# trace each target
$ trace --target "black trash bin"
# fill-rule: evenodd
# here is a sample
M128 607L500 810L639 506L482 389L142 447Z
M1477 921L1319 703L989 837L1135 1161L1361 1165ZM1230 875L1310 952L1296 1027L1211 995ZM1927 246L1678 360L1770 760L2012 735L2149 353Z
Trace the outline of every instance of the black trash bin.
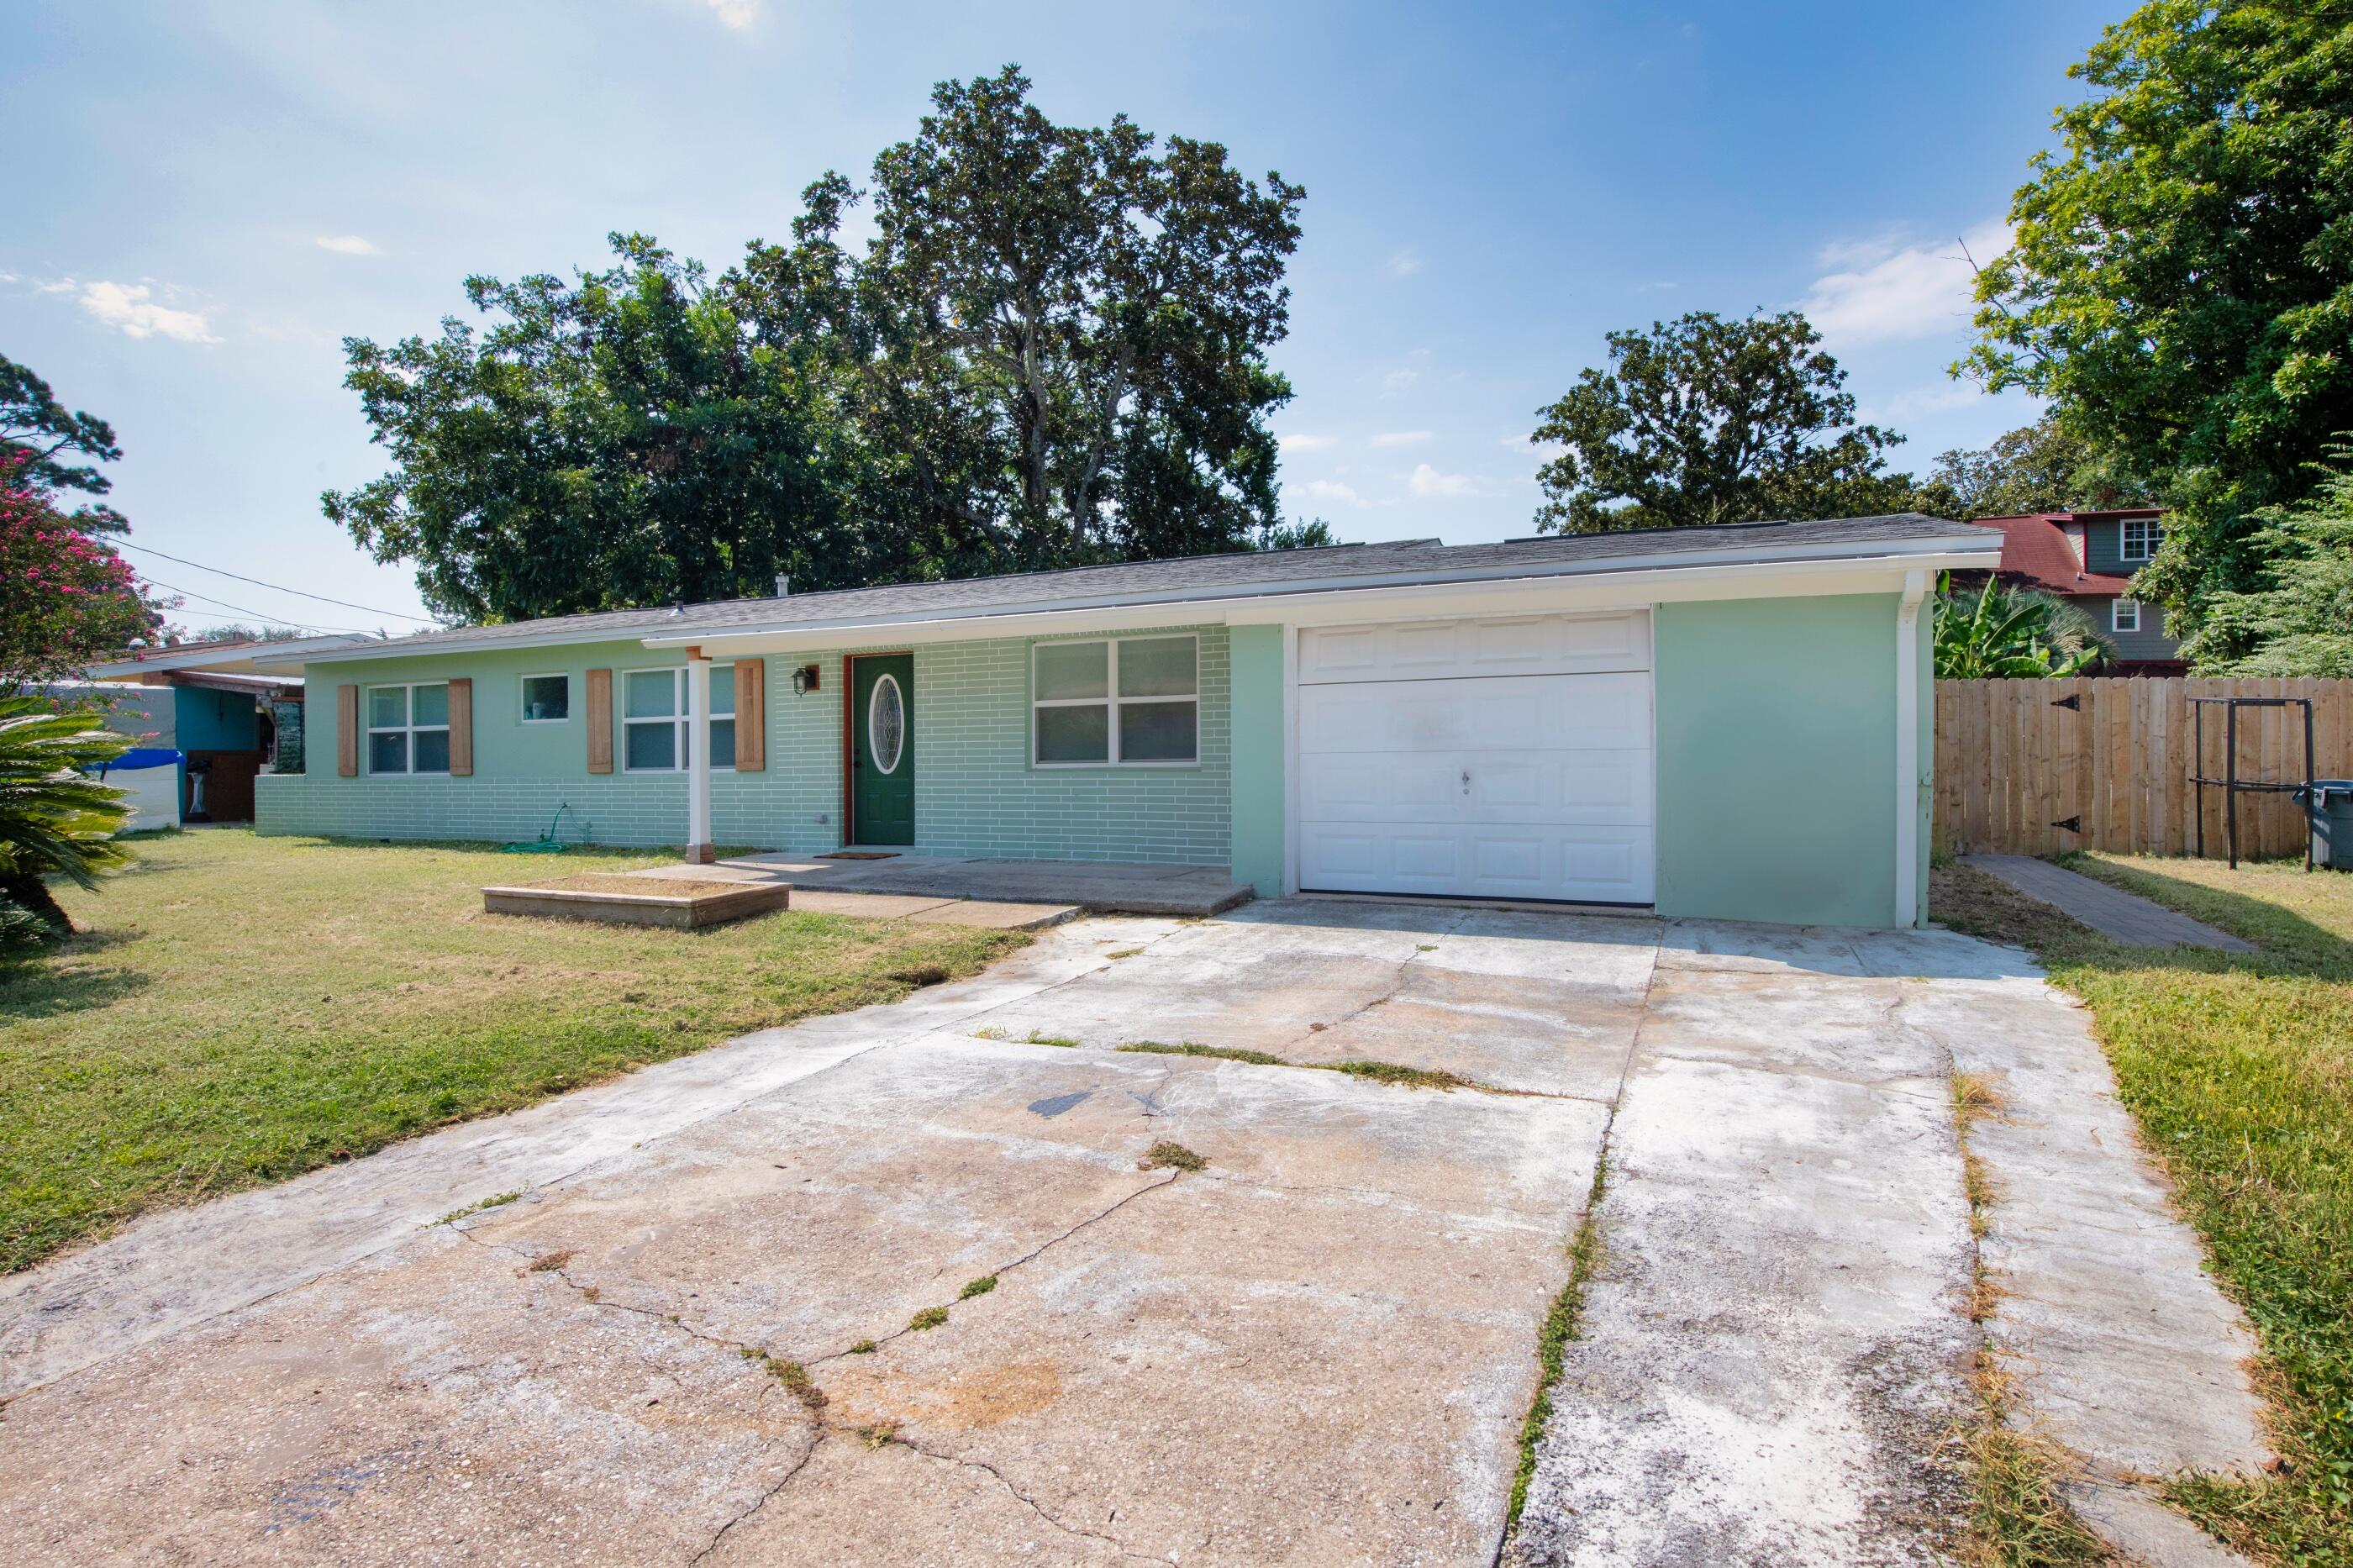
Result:
M2311 858L2315 867L2353 871L2353 779L2317 780L2295 792L2296 797L2306 807L2311 830Z

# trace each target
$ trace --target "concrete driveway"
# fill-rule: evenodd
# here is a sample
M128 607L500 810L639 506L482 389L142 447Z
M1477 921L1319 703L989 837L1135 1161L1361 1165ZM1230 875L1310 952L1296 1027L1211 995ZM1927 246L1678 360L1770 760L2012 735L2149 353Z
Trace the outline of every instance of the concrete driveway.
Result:
M1977 1330L1962 1314L1976 1258L1950 1110L1951 1045L1987 996L2084 1037L2081 1024L2017 957L1957 937L1812 933L1341 901L1284 900L1201 923L1132 918L1078 921L985 975L886 1007L774 1032L272 1189L142 1222L116 1239L0 1285L0 1537L47 1561L944 1563L1492 1563L1498 1554L1541 1334L1606 1158L1603 1248L1510 1553L1522 1563L1928 1563L1947 1540ZM1449 1073L1477 1086L1441 1091L1311 1068L1366 1060ZM1114 1049L1139 1042L1261 1051L1293 1066Z

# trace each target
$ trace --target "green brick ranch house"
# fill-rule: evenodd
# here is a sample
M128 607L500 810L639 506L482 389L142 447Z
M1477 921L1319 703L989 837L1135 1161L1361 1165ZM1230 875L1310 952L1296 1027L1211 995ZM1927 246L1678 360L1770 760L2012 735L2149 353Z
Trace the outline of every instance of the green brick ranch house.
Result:
M470 626L285 658L306 681L309 771L258 780L259 830L375 838L530 839L565 809L564 835L618 845L740 845L804 854L885 846L928 855L1226 866L1263 896L1309 889L1654 907L1662 915L1888 926L1924 918L1933 700L1925 599L1940 570L1993 565L2001 534L1915 514L1440 546L1432 540L1183 559Z

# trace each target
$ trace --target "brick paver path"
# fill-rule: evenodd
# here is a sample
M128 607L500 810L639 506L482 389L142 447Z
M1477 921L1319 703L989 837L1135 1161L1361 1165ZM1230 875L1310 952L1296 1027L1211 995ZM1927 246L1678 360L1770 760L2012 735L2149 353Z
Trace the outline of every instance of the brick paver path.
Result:
M2143 898L2042 860L2022 856L1983 854L1960 857L1960 863L1987 873L2124 943L2150 947L2194 946L2235 952L2255 952L2251 943Z

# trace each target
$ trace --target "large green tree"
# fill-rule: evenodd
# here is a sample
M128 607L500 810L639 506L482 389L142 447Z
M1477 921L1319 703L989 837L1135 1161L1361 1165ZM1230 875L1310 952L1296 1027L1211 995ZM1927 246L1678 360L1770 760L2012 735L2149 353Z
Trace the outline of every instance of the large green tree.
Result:
M2142 574L2143 590L2193 625L2215 594L2252 585L2262 557L2251 540L2255 512L2302 494L2327 442L2353 424L2353 6L2305 0L2154 0L2109 27L2071 74L2096 90L2056 114L2061 149L2040 156L2010 205L2016 243L1978 277L1978 344L1962 365L1990 387L2021 386L2052 397L2085 438L2165 480L2179 509L2160 559Z
M111 425L88 412L69 410L56 398L48 383L28 368L0 353L0 460L17 459L11 470L16 482L40 492L77 491L100 497L111 489L111 480L91 464L116 460L122 455ZM71 516L76 525L90 531L120 531L124 526L121 515L104 502L83 502Z
M905 569L905 559L872 554L880 535L858 518L869 465L825 369L760 341L697 264L682 261L642 236L614 236L618 265L567 282L551 276L467 281L469 300L494 320L481 331L451 318L437 338L412 337L387 347L349 339L347 380L394 464L379 479L322 498L326 512L381 561L416 561L421 594L438 615L470 623L767 593L780 572L812 588L862 583Z
M2045 511L2113 509L2153 504L2156 489L2148 479L2131 471L2119 455L2096 449L2053 412L2031 425L2008 432L1982 449L1950 449L1937 457L1927 483L1951 492L1957 518L2010 516Z
M2185 653L2202 668L2242 676L2353 678L2353 446L2338 446L2319 470L2319 488L2296 504L2265 509L2255 516L2250 543L2261 563L2250 588L2218 593Z
M1805 519L1939 508L1948 499L1885 470L1885 452L1904 438L1870 424L1858 424L1843 373L1806 319L1795 311L1733 319L1701 310L1641 330L1609 333L1609 367L1585 369L1567 394L1541 411L1532 441L1561 447L1538 475L1548 500L1535 516L1540 531L1592 532L1621 529L1715 524L1779 518Z
M488 325L446 321L438 338L347 342L350 384L394 464L379 480L322 497L325 510L383 560L415 560L427 602L459 620L500 620L628 605L765 594L779 572L811 588L1291 543L1277 510L1270 416L1290 394L1265 357L1287 329L1284 266L1297 241L1300 191L1271 174L1263 188L1236 172L1217 143L1153 137L1119 116L1106 129L1059 126L1029 102L1029 80L1010 67L996 76L941 84L916 135L877 158L870 193L832 173L809 186L789 244L752 243L741 263L715 279L641 237L617 237L620 264L577 279L470 279L467 294ZM860 249L841 239L851 207L871 199L874 237Z

